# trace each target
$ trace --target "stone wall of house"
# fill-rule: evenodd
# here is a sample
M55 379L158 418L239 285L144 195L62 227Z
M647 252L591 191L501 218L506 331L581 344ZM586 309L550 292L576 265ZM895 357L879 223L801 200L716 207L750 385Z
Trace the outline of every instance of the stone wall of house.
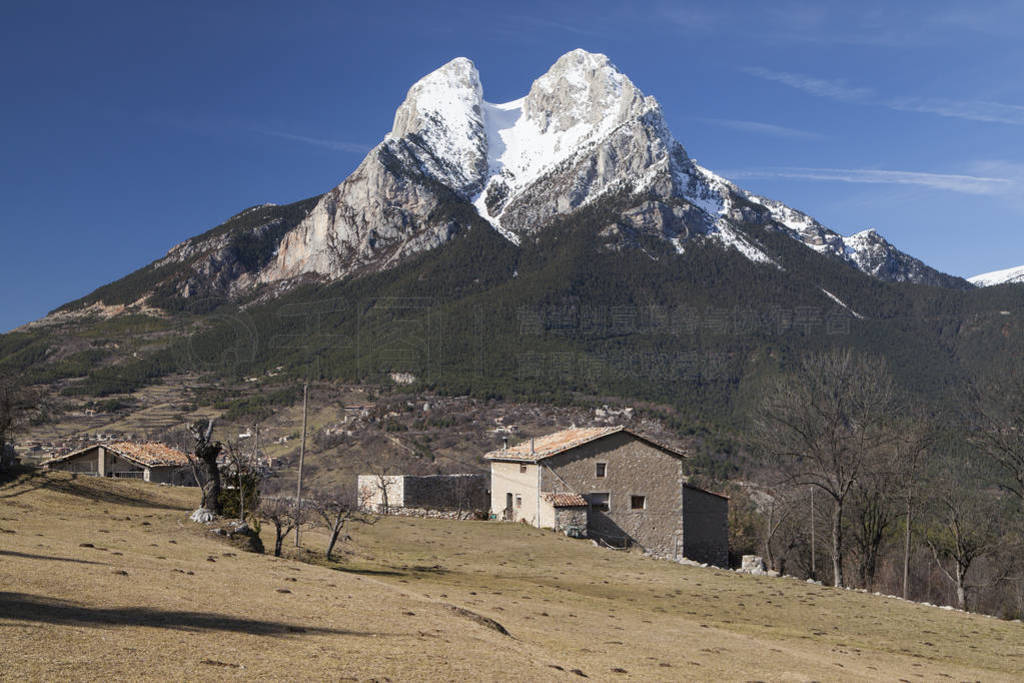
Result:
M99 474L99 464L98 451L94 448L74 457L48 465L49 469L60 471L66 471L91 474Z
M587 533L588 514L587 507L560 507L554 509L554 529L573 537L585 537Z
M512 504L510 521L523 521L536 526L540 526L541 506L538 494L538 465L530 463L491 461L491 514L498 519L504 519L507 505L510 498ZM551 488L544 488L545 492Z
M684 485L683 490L683 552L685 557L692 560L721 567L728 567L728 500L697 488Z
M148 469L148 476L147 481L154 483L161 483L179 486L196 486L194 473L192 472L191 467L185 467L153 467Z
M489 502L489 476L482 474L455 474L451 475L405 476L403 506L407 507L440 510L487 510Z
M681 459L626 433L618 433L591 442L542 461L542 490L580 493L592 504L588 517L587 532L589 537L601 539L613 546L639 545L652 555L677 559L682 557L682 539L683 529L682 498L683 476ZM592 505L598 494L608 494L608 511L595 510ZM643 496L642 507L634 509L632 499ZM604 464L604 477L598 477L598 464Z

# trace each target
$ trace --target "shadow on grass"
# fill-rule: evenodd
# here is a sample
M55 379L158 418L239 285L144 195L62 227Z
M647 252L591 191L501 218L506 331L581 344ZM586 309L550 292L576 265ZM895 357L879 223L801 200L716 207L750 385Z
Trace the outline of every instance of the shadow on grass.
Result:
M84 477L80 478L66 478L36 470L21 473L21 475L0 483L0 499L14 498L36 490L43 489L79 497L95 502L102 502L127 506L144 507L171 510L188 510L188 508L164 503L154 499L128 482L107 478ZM118 486L133 487L125 492L109 490Z
M28 559L37 559L55 561L60 561L74 563L97 565L102 565L106 563L80 559L54 556L40 555L0 549L0 556L7 556Z
M275 636L286 636L300 633L363 636L386 636L391 634L294 625L283 622L259 620L212 613L181 611L167 611L145 607L90 607L48 597L20 593L0 592L0 620L17 620L69 626L139 626L188 631L222 631Z
M340 572L363 575L376 576L408 576L407 572L385 569L357 568L338 565L331 565L330 568Z

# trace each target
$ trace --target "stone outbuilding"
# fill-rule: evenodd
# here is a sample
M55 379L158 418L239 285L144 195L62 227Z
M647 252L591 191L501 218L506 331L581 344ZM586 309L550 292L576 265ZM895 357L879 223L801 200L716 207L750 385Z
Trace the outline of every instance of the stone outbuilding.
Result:
M190 486L195 484L195 478L187 454L162 444L153 442L141 443L122 441L113 443L95 444L49 460L42 464L49 470L66 471L88 476L141 479L148 482Z
M486 474L461 473L444 475L386 475L364 474L357 476L358 501L360 508L366 511L383 513L404 509L483 511L488 508L488 478Z
M578 536L582 526L586 536L619 548L637 545L653 555L679 560L684 558L719 566L728 566L728 498L690 484L683 472L683 452L620 426L592 428L572 428L488 453L483 457L491 463L491 515L507 521L520 521Z

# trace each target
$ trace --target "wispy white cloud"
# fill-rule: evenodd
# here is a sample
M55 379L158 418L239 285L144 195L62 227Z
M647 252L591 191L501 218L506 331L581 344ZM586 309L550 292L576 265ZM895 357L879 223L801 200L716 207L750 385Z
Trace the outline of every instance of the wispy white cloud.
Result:
M1011 177L1002 177L982 175L952 174L873 169L809 168L803 167L782 167L776 168L738 170L723 173L728 178L785 178L854 183L911 185L974 195L1003 195L1011 192L1020 186L1018 181Z
M352 153L365 154L371 149L368 145L356 143L311 137L278 131L262 129L252 129L256 132L265 135L302 143L316 146L332 150Z
M815 96L843 102L857 102L896 110L929 113L947 117L984 122L993 122L1014 125L1024 125L1024 106L983 100L957 100L941 98L907 97L890 98L878 97L871 88L850 86L844 81L823 79L794 73L774 71L759 67L742 67L741 71L755 77L779 83Z
M708 118L702 118L701 121L711 124L746 132L790 139L821 139L826 137L819 133L797 129L769 123L743 120Z
M777 82L813 95L846 102L863 101L867 100L874 96L874 92L869 88L851 86L841 80L828 80L795 73L775 71L760 67L742 67L740 71L762 79Z
M716 28L728 18L725 14L694 6L671 6L662 8L659 13L661 18L683 29L704 31Z
M1015 125L1024 125L1024 106L978 100L955 100L931 98L900 98L889 101L888 106L898 110L923 112L937 114L941 116L986 122L994 122Z
M519 31L525 28L530 29L553 30L585 36L602 36L602 32L592 27L574 23L526 15L508 14L496 17L499 21L504 22L506 30Z

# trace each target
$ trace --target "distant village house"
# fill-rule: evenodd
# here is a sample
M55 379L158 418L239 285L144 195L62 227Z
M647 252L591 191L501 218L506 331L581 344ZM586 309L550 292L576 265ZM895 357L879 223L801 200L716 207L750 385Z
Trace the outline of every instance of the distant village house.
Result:
M114 443L94 444L68 454L54 458L42 464L50 470L73 472L81 475L118 478L133 478L155 483L163 483L175 485L195 485L194 474L186 454L160 443L139 443L123 441Z
M691 485L683 472L684 453L620 426L594 428L573 428L488 453L483 457L491 463L491 514L500 519L525 522L543 528L552 528L574 536L587 536L617 547L638 545L653 555L679 560L684 558L719 566L728 565L728 498Z

